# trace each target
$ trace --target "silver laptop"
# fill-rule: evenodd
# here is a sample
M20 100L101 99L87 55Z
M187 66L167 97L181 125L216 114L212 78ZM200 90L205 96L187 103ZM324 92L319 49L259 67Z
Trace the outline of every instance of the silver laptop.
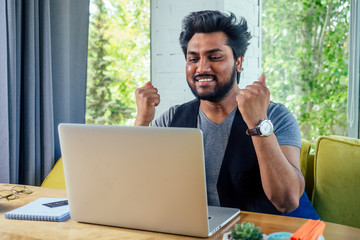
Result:
M160 232L201 237L209 237L241 212L239 209L216 207L208 207L207 202L202 133L199 129L179 128L133 127L77 124L59 124L60 143L64 168L65 179L69 202L71 218L77 221L82 222Z

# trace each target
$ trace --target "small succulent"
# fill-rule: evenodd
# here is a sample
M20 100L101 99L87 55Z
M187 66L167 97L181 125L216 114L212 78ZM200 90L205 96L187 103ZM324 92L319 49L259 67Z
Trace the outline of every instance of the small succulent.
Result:
M244 222L241 225L237 224L235 225L235 229L232 229L230 235L230 239L237 240L261 240L262 238L263 233L259 231L262 229L259 227L255 227L254 223L250 222Z

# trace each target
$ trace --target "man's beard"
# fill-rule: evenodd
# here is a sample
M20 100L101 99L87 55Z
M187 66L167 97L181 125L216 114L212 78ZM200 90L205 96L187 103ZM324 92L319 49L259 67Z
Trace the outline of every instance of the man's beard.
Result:
M236 67L235 65L230 79L223 85L217 85L214 90L213 92L205 94L200 94L196 91L196 87L193 88L187 80L187 82L193 94L200 100L204 100L212 102L218 102L222 100L229 92L233 86L236 80ZM214 75L204 74L200 74L202 75L198 75L195 77L205 76L203 77L207 77L211 76L217 83L217 77ZM196 81L194 77L193 76L193 81Z

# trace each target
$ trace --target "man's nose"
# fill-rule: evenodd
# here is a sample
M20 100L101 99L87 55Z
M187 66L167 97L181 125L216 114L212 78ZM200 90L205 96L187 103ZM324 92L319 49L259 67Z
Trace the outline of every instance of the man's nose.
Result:
M198 63L197 69L197 73L200 73L201 74L210 72L210 62L206 59L203 58L199 60Z

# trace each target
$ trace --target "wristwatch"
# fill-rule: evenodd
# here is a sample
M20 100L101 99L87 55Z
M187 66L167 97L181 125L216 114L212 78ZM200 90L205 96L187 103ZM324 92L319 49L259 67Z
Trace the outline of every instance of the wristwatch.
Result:
M261 119L259 124L254 128L252 129L248 129L246 130L246 134L250 136L269 136L272 134L273 130L273 125L271 121L272 120Z

